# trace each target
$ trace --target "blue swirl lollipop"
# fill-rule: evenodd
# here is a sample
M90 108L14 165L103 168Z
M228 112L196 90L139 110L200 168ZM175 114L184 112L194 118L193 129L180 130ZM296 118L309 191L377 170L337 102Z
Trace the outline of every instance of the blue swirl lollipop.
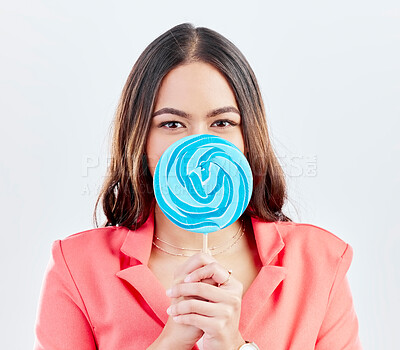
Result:
M251 168L242 152L232 143L218 136L206 134L195 134L180 139L167 148L158 161L153 178L153 184L156 201L164 214L176 225L186 230L205 234L223 229L237 220L247 207L250 200L253 188L253 182Z

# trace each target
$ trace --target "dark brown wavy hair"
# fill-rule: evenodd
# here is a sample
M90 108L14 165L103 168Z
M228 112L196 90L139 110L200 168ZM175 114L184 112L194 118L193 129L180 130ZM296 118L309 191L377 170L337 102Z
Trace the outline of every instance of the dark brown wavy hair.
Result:
M242 126L246 156L253 173L253 193L245 214L256 217L264 221L293 221L281 212L287 196L284 173L273 150L269 137L264 106L256 78L247 60L235 45L219 33L204 27L195 27L191 24L186 23L175 26L161 35L147 46L134 65L124 86L113 123L113 136L111 148L111 160L106 178L96 202L93 217L95 226L98 227L96 213L100 200L107 220L102 227L115 225L138 228L148 219L154 198L152 179L145 154L146 144L156 97L162 80L168 72L180 65L196 61L209 63L224 75L234 92L242 119Z

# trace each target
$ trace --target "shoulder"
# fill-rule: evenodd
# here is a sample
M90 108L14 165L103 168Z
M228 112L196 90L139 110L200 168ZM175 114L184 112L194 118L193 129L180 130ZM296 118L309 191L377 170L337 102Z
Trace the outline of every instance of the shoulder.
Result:
M61 244L65 247L72 248L80 248L86 250L102 249L106 248L111 249L118 247L118 249L123 242L129 229L125 227L121 226L110 226L108 227L103 227L91 229L72 234L60 240Z
M111 226L109 227L104 227L91 229L72 234L62 239L56 240L53 244L53 250L58 249L66 262L73 262L77 264L86 263L90 261L106 262L107 258L119 257L119 251L129 230L128 228L120 226Z
M343 253L350 245L333 233L321 227L312 224L291 222L274 222L286 246L291 248L293 247L306 248L310 251L313 252L317 251L321 253L324 252L337 255Z
M333 233L321 227L312 224L291 222L275 222L275 225L280 234L285 245L285 251L289 256L323 266L331 265L334 269L342 262L348 268L351 262L353 255L352 247L346 242Z
M58 239L52 243L51 254L46 273L45 281L45 288L50 296L52 297L48 298L53 305L61 304L64 297L68 299L67 303L70 305L72 300L86 315L89 319L87 308L93 303L93 300L104 300L113 284L116 280L115 274L121 269L121 262L125 262L125 256L121 257L120 248L125 239L129 229L124 227L105 227L87 230L72 234L62 239Z

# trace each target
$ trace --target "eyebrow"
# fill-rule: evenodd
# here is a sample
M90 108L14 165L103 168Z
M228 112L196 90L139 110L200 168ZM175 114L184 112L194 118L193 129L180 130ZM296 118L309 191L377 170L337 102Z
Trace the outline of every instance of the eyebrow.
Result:
M166 107L165 107L153 113L153 117L163 114L171 114L179 116L185 118L189 119L193 116L183 111L174 108ZM237 114L240 115L240 113L238 109L232 106L226 106L224 107L218 108L211 111L206 115L206 118L210 118L220 114L232 112Z

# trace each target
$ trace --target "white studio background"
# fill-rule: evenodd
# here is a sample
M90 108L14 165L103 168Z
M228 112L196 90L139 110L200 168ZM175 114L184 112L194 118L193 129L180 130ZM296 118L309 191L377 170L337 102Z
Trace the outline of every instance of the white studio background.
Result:
M310 223L325 228L352 245L354 254L349 277L360 325L360 336L365 349L400 349L400 339L396 334L400 309L399 247L400 239L399 206L400 182L399 100L400 92L400 5L394 1L263 1L142 2L124 1L24 1L1 1L0 17L1 145L0 171L1 191L1 309L2 349L29 349L33 346L36 311L42 281L53 241L93 227L92 216L96 196L107 166L109 129L123 85L137 57L152 40L175 24L187 22L217 30L236 44L248 59L256 74L265 100L272 140L288 177L290 201L287 210L295 221Z

